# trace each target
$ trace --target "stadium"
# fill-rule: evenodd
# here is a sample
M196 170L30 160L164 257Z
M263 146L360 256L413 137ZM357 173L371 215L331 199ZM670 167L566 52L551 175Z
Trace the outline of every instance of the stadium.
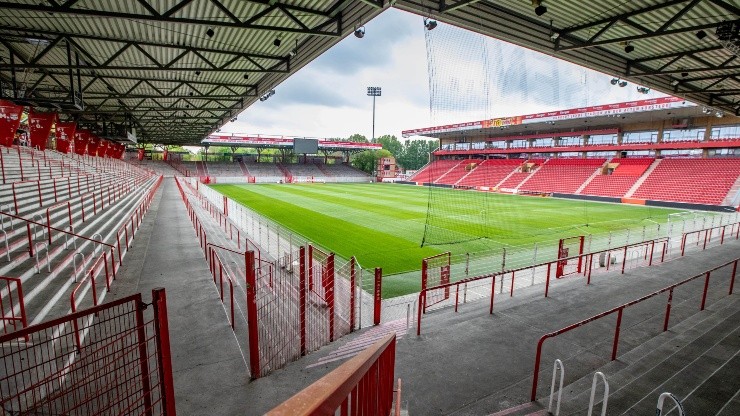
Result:
M571 414L740 414L739 305L734 289L740 255L740 67L733 64L740 44L740 8L723 0L584 4L570 1L235 1L144 1L134 2L0 2L0 212L4 241L0 245L1 368L0 414L48 415L133 414L395 414L516 415ZM405 125L401 138L431 143L416 170L375 133L375 101L381 89L368 87L373 103L373 140L233 132L238 117L254 110L344 39L369 41L373 20L398 11L416 14L426 39L430 125ZM510 97L508 87L523 96L516 73L543 69L521 66L496 85L485 77L499 64L487 59L493 39L507 42L516 55L534 53L605 76L610 93L636 84L637 99L609 102L573 101L592 87L588 82L539 87L534 94L561 97L534 111L513 102L493 108L490 101ZM462 57L483 56L480 69ZM180 146L196 146L203 151L194 156ZM357 162L370 154L370 165Z

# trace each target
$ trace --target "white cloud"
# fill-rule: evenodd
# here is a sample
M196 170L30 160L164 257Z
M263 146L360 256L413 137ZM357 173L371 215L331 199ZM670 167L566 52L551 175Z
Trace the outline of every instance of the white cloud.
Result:
M276 94L264 102L258 102L238 116L238 122L228 123L222 128L222 132L332 138L349 136L357 132L370 138L372 129L372 99L366 96L366 86L381 86L384 94L377 99L375 135L393 134L400 138L402 130L456 122L473 121L491 117L526 114L549 110L646 98L658 95L652 92L649 96L637 94L633 84L625 88L614 87L608 82L612 77L494 39L480 40L480 36L442 23L430 35L434 45L435 91L434 118L430 113L427 50L421 17L394 9L390 9L366 25L366 36L361 39L349 36L277 87ZM480 84L486 95L476 94L467 98L454 87L455 82L464 84L469 90L471 85Z

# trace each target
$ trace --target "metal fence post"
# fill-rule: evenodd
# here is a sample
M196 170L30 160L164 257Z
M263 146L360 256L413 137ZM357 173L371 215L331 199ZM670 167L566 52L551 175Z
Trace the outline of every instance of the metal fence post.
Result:
M382 268L375 268L374 296L374 325L379 325L381 320L381 305L382 297L381 299L382 283Z
M247 317L249 342L250 367L251 377L255 379L260 377L260 360L258 322L256 299L256 291L255 258L253 250L245 252L246 278Z
M154 315L155 330L157 345L157 357L159 361L159 376L163 389L162 399L163 403L164 414L170 416L176 415L174 395L174 391L170 345L166 295L164 288L155 288L152 292Z

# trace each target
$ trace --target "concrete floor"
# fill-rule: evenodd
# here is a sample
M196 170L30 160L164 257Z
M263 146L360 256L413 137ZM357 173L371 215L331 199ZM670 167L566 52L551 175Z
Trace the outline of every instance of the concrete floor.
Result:
M422 336L407 334L397 344L397 375L404 381L404 404L412 415L453 414L485 414L528 401L536 340L543 334L648 293L737 256L740 251L740 242L734 241L729 244L654 267L633 270L624 275L612 274L601 277L588 287L579 278L563 279L552 288L550 298L543 300L540 286L521 291L513 298L497 297L494 315L488 315L487 301L468 303L457 314L447 309L431 313L424 318ZM261 415L342 363L340 351L347 350L350 343L373 338L392 330L405 332L405 323L389 323L380 328L368 328L346 337L262 379L250 382L247 376L247 366L231 329L174 180L166 178L112 290L113 297L141 291L147 299L152 288L163 287L167 290L177 409L179 415ZM581 354L595 366L604 356L575 338L569 338L546 351L544 365L549 368L553 357ZM593 330L613 331L613 324L594 325ZM641 342L625 335L625 346ZM546 387L540 387L542 397Z

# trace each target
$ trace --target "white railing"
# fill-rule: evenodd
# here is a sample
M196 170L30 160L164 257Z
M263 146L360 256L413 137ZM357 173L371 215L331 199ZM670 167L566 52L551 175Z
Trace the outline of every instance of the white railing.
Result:
M562 394L564 378L564 365L560 359L556 359L553 365L553 373L552 378L550 395L548 407L548 412L552 414L552 407L554 395L555 384L558 367L560 368L560 376L556 411L554 412L554 416L558 416L560 409Z
M603 382L604 388L604 392L602 401L602 405L601 416L606 416L607 408L609 393L609 385L607 380L605 376L602 372L595 372L592 383L588 412L588 416L591 416L594 405L595 395L597 384L599 376L600 376Z
M664 392L659 396L655 416L662 416L663 406L664 402L666 398L670 398L675 404L680 416L684 416L685 412L683 407L681 403L673 394L668 392Z

